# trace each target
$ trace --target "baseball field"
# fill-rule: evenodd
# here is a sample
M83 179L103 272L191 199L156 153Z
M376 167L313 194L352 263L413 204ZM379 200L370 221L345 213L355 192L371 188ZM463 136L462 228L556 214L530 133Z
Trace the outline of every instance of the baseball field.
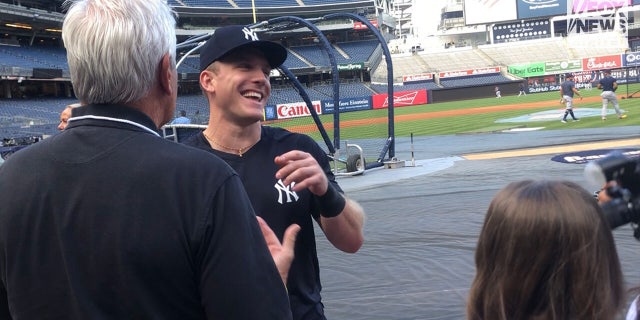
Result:
M559 92L536 93L517 97L517 92L510 95L506 94L500 99L494 97L490 98L439 103L434 103L416 106L398 107L394 109L394 132L396 137L413 135L424 136L497 131L518 128L536 128L541 130L575 128L583 128L640 125L640 93L634 93L640 89L640 84L620 85L617 91L620 106L629 117L618 121L615 116L609 116L608 121L602 121L598 114L584 118L579 122L563 123L559 121L566 107L559 102ZM375 138L386 138L388 131L388 109L379 109L344 113L340 113L340 136L360 139ZM574 109L578 114L581 108L601 109L600 89L582 90L583 99L574 99ZM303 122L295 120L276 124L293 131L306 133L319 140L320 136L315 125L310 119ZM334 126L333 115L321 115L320 119L331 138ZM541 112L555 112L559 115L544 121L532 118L528 121L526 116ZM506 119L520 117L524 119L516 122L496 122L502 119ZM608 110L612 113L613 107L609 104Z

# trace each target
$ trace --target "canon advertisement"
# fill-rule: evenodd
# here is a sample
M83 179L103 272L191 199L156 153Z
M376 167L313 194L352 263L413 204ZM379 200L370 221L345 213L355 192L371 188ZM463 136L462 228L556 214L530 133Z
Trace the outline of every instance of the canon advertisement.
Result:
M296 102L292 103L275 105L269 105L265 107L265 120L279 120L310 116L312 116L305 102ZM339 108L340 112L348 112L353 111L368 110L372 109L372 105L371 96L360 97L340 99L339 101L340 107ZM315 110L318 115L325 114L330 114L334 112L334 100L325 100L321 101L313 100L312 104Z
M287 119L301 117L310 116L311 114L305 102L293 102L295 103L280 104L275 106L269 105L265 107L265 114L264 118L268 121L270 120ZM317 114L322 114L322 109L320 101L312 101L312 104Z

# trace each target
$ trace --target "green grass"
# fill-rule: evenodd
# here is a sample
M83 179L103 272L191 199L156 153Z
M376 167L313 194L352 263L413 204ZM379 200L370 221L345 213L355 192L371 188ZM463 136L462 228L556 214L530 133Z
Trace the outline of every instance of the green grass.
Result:
M534 108L477 114L472 114L450 117L433 118L409 121L395 121L395 127L394 132L396 137L413 135L418 136L443 135L498 131L513 128L543 127L544 130L575 128L612 127L621 126L640 125L640 92L628 100L619 98L640 90L640 84L633 84L628 86L622 84L617 92L621 108L627 112L629 118L622 120L618 120L610 116L610 120L603 121L598 117L592 117L582 118L580 122L571 122L564 124L557 120L510 123L496 123L495 120L520 116L542 111L557 110L560 114L564 107L558 103L559 92L537 93L519 97L515 94L506 96L500 99L489 98L429 104L425 105L395 108L394 113L396 117L407 114L426 114L442 111L468 109L489 106L546 101L550 102L539 108ZM385 123L372 123L358 127L340 127L340 139L386 138L389 124ZM388 109L379 109L344 113L340 114L340 122L344 121L387 117ZM600 101L586 103L576 98L574 105L577 110L581 107L598 108L602 105ZM582 90L583 97L598 97L601 91L595 88L591 90ZM297 120L276 124L285 128L301 124ZM322 115L320 120L324 123L333 122L333 115ZM320 133L310 133L313 138L320 139ZM327 130L329 137L333 139L333 130ZM610 104L609 111L613 108Z

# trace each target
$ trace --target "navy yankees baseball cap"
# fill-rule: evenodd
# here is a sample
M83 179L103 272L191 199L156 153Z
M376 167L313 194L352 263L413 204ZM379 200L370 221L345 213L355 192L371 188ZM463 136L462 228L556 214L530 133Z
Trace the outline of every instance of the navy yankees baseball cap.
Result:
M283 64L287 57L287 52L285 48L279 44L271 41L260 40L255 32L247 27L240 25L234 25L232 26L227 26L216 29L211 37L200 49L200 70L203 71L212 63L221 59L232 51L245 47L254 47L261 51L271 67L276 68Z

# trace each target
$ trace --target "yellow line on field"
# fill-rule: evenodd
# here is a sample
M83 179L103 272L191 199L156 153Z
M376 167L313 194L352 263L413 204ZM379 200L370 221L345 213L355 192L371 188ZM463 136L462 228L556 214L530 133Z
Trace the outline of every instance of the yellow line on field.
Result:
M468 160L479 160L503 158L513 157L541 155L548 154L572 152L590 150L621 147L640 147L640 138L634 138L636 139L613 140L598 142L577 143L577 144L543 147L530 148L495 152L478 153L463 155L462 157Z

